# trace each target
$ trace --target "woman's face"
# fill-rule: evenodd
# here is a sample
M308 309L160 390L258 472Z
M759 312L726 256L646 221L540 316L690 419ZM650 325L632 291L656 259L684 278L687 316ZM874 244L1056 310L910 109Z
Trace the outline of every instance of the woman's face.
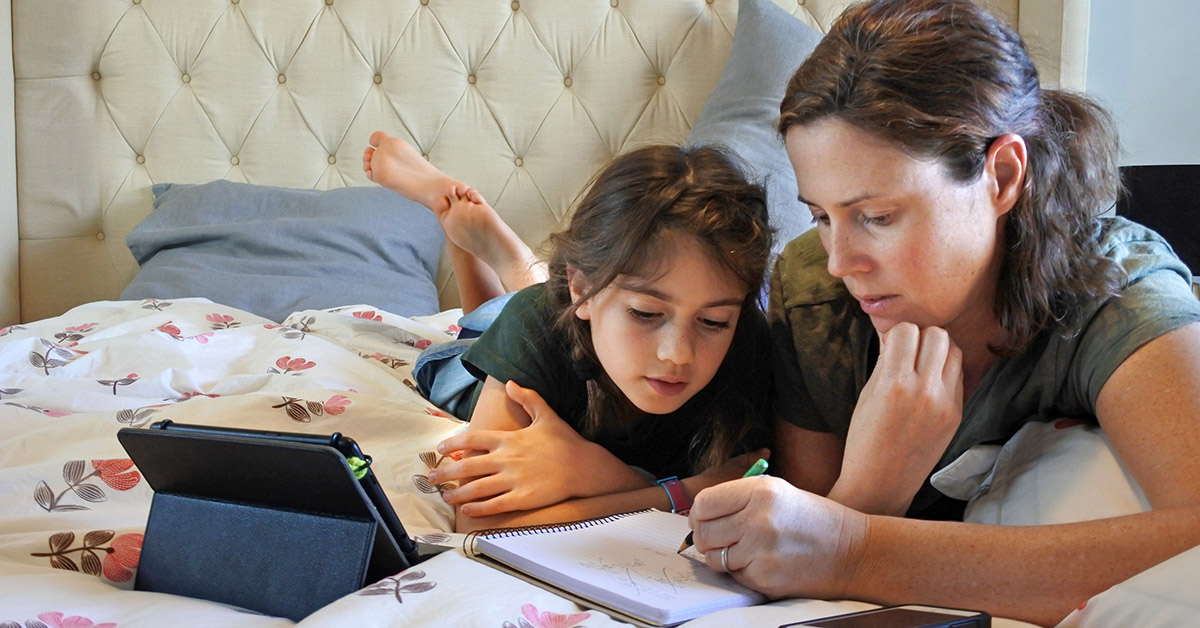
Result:
M666 414L676 410L711 382L730 348L747 289L728 269L719 266L693 238L666 235L669 249L663 256L660 272L650 277L620 275L598 293L582 303L575 314L590 323L591 337L597 357L605 372L626 397L639 409L649 414ZM570 282L573 300L578 299L584 287L578 274Z
M933 326L945 328L954 337L988 334L994 327L993 302L999 267L1004 213L991 199L988 175L964 184L951 180L938 163L916 160L891 143L832 117L790 130L784 140L796 174L800 198L810 206L823 245L829 256L828 271L842 280L881 334L900 322L911 322L922 328Z

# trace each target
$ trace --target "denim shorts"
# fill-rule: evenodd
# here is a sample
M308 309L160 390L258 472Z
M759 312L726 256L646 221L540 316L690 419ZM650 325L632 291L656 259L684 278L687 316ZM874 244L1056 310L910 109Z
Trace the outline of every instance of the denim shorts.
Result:
M477 397L476 390L482 382L469 372L462 363L461 356L496 319L514 293L507 293L486 302L476 309L460 318L458 323L461 329L456 340L432 345L421 352L414 366L413 375L419 392L427 399L444 410L463 420L469 420Z

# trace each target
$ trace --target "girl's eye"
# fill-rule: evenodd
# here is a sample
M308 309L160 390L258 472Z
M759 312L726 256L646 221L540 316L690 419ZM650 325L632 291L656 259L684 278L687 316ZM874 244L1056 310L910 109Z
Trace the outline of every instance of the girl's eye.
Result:
M818 215L813 215L812 220L812 224L818 224L827 225L829 221L828 216L824 214Z
M722 330L730 328L730 323L726 321L720 321L701 318L700 323L705 327L714 330Z
M863 215L862 220L865 225L881 226L891 223L891 218L890 214L882 214L884 215L875 216Z

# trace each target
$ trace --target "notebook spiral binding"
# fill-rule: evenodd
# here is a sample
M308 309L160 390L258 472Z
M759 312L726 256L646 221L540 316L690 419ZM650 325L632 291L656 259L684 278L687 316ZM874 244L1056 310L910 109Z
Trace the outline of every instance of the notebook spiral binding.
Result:
M633 511L569 522L475 530L467 534L463 542L463 551L473 557L478 555L475 549L476 538L481 536L494 537L510 537L580 529L594 526L618 520L622 518L654 509L644 509L639 511Z

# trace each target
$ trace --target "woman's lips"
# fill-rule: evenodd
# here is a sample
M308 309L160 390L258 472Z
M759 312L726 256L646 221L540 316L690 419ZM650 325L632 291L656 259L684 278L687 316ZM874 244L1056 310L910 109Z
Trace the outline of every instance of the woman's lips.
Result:
M649 385L656 393L665 396L674 396L683 392L687 386L687 382L681 381L671 381L654 378L646 378Z
M892 296L856 297L859 302L862 309L867 315L878 315L883 313L889 305L893 303L896 298L893 294Z

